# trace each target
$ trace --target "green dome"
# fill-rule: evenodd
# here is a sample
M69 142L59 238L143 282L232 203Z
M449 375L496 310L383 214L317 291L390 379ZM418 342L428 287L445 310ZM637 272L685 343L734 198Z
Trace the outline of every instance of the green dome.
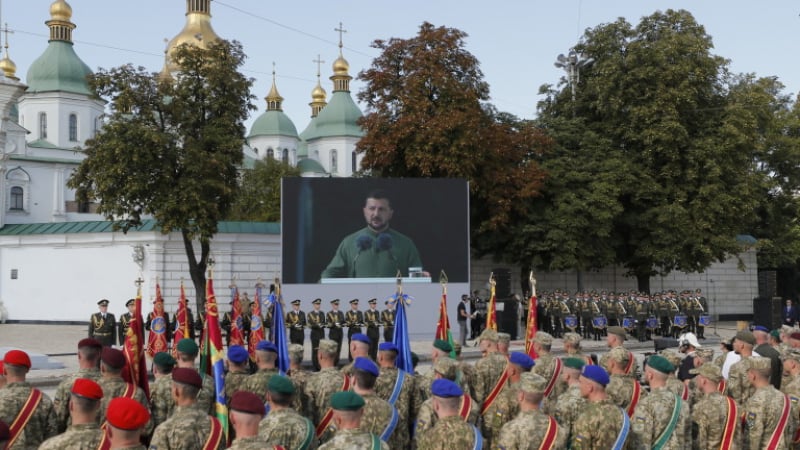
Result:
M27 92L40 92L57 91L88 95L92 95L89 89L87 78L93 71L82 61L74 51L72 43L52 40L42 55L32 63L27 73L26 82L28 86Z
M296 127L288 116L284 112L276 110L271 110L265 112L257 118L252 127L248 137L263 136L273 136L278 135L298 138L298 133Z
M306 173L321 174L327 175L327 173L321 164L317 161L313 159L307 158L299 160L296 167L300 172L302 174Z
M302 135L303 140L311 140L326 137L350 136L355 137L362 137L364 133L362 129L357 123L358 119L362 117L362 113L347 91L335 91L332 95L330 102L321 110L317 116L309 125Z

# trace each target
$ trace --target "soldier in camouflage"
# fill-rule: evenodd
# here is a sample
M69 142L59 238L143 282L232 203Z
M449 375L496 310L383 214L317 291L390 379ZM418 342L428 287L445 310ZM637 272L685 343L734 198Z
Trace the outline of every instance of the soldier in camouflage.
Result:
M459 414L463 393L461 389L455 382L444 379L436 379L432 385L432 393L434 406L438 419L434 427L427 430L418 439L417 450L424 450L479 449L483 448L483 437L476 427L464 421Z
M555 405L557 401L558 393L554 387L560 375L561 366L560 362L551 352L553 337L547 333L543 332L537 332L533 341L533 346L534 352L538 355L535 366L533 368L533 372L541 376L554 385L545 395L543 410L549 414L555 410Z
M242 389L249 375L249 353L242 345L234 345L229 347L226 355L228 362L228 371L225 376L225 381L224 385L226 402L229 406L232 395Z
M221 426L215 417L210 417L206 411L197 405L197 397L204 384L201 378L195 369L177 367L172 372L172 394L175 405L175 409L171 417L157 427L154 432L150 447L151 450L179 449L202 449L211 434L213 428ZM215 448L221 449L225 447L224 439L220 439Z
M548 380L536 374L529 372L522 374L516 393L520 411L513 420L504 425L500 431L496 446L497 448L506 450L538 450L561 449L566 448L567 435L564 429L555 422L553 418L541 412L539 406L543 400L545 389L548 384Z
M72 386L75 380L79 378L87 378L96 381L100 379L99 363L100 359L100 353L103 347L100 342L92 338L86 338L79 341L77 354L79 370L75 373L70 375L59 383L53 398L53 407L55 412L58 432L61 433L65 431L69 423L69 402L71 395Z
M656 448L666 450L682 450L688 447L691 440L690 415L688 401L681 400L679 396L668 390L666 385L667 379L677 369L667 359L659 355L654 355L649 358L645 371L645 379L651 389L650 394L641 400L631 419L632 425L632 447L638 449L647 449Z
M608 334L606 338L608 348L611 349L618 347L624 348L623 344L626 338L626 332L624 328L617 326L612 326L607 329ZM635 357L632 357L630 367L626 369L626 373L638 378L640 371L638 363ZM606 352L600 359L599 364L608 372L608 367L606 361L608 355Z
M175 359L168 353L163 352L158 352L153 359L153 369L155 381L150 385L152 414L152 420L154 428L162 423L171 416L174 409L174 403L171 392L172 384L171 373L176 363Z
M298 414L291 406L292 400L297 391L291 381L285 377L278 375L273 375L268 382L266 398L270 408L269 414L258 423L258 436L262 442L272 442L291 449L308 450L316 447L315 427L310 420Z
M136 400L149 411L149 403L145 394L141 387L126 382L122 377L122 371L126 364L126 360L122 351L109 347L104 347L101 354L101 366L100 364L101 377L99 383L104 394L101 403L100 413L98 419L99 424L105 422L106 418L106 410L111 399L123 396L128 396ZM151 420L145 427L145 435L148 436L153 432L154 426Z
M364 430L360 426L364 412L365 400L353 391L335 392L331 397L330 405L333 411L333 422L337 432L333 438L319 447L320 450L341 450L364 449L388 450L389 446L376 435Z
M743 448L752 450L768 449L783 450L792 448L792 441L797 423L797 418L795 414L783 414L784 409L790 401L788 397L776 389L770 384L771 368L771 362L769 358L753 356L743 361L747 367L746 373L750 383L754 387L754 392L743 405L743 414L745 419Z
M0 420L8 424L13 424L23 407L29 400L34 389L26 380L26 376L31 366L31 362L27 353L19 350L10 350L5 354L3 361L7 384L0 392ZM29 417L28 421L16 436L12 436L13 445L9 446L9 450L36 448L45 440L57 434L57 424L52 401L47 395L42 393L40 401Z
M306 393L306 388L311 372L303 369L302 364L304 356L304 346L297 344L290 344L288 347L288 353L290 366L288 374L296 390L292 406L300 415L309 416L308 397Z
M230 422L235 432L236 437L233 441L229 449L242 450L260 450L268 448L274 448L274 443L267 444L268 441L263 440L259 434L259 423L264 416L265 410L264 405L261 399L253 393L245 391L239 391L233 394L230 404Z
M586 363L582 358L569 357L563 359L563 368L561 377L567 387L560 395L555 409L554 416L564 430L568 443L572 438L572 431L578 416L585 407L586 400L581 396L580 389L580 376L581 370Z
M691 411L692 427L692 450L699 450L725 448L732 450L738 449L741 439L741 429L737 406L734 402L732 410L728 397L724 396L718 390L719 383L722 379L721 369L714 364L703 364L699 367L691 370L690 373L696 375L694 379L698 392L697 400ZM733 427L733 431L729 439L732 446L723 448L722 442L729 419Z
M378 396L393 405L398 412L399 420L395 434L400 434L398 438L406 442L410 442L411 418L416 416L416 412L412 415L410 409L412 405L412 395L414 387L414 380L411 375L398 369L395 364L398 353L397 347L392 342L383 342L378 345L378 363L380 372L375 385L375 391Z
M414 401L414 411L418 411L424 401L430 398L431 392L430 393L431 384L435 378L433 370L429 371L415 379L415 391L413 395ZM433 341L431 353L431 361L434 365L440 358L450 358L450 354L452 350L450 343L444 340L438 339ZM465 382L464 376L459 376L459 381Z
M511 337L509 333L502 332L498 332L498 352L499 352L507 357L509 354L509 349L510 345ZM463 385L462 388L463 390Z
M437 417L433 407L433 396L424 401L415 417L416 417L414 442L416 443L421 435L436 424L438 418ZM440 379L446 379L451 381L455 381L458 368L458 362L449 358L441 358L433 365L432 370L435 374L435 380ZM467 393L465 392L459 409L459 413L462 419L473 425L477 425L479 417L479 406L472 398L466 399ZM471 406L468 411L464 404L467 400Z
M114 399L110 402L108 407L106 435L110 443L110 448L123 450L145 450L144 446L140 444L141 437L145 426L151 419L150 414L141 404L134 400L126 397L119 397Z
M504 425L516 417L519 411L518 389L517 388L523 374L535 369L534 360L524 352L512 352L509 358L506 370L508 377L507 383L500 392L496 399L484 410L481 430L487 447L490 447ZM536 334L547 334L542 331Z
M756 389L752 385L748 376L748 365L746 360L752 357L755 342L755 338L751 332L747 331L739 331L736 335L733 342L734 351L741 356L741 360L731 366L729 373L727 387L729 395L740 405L744 405Z
M352 389L364 399L365 404L360 428L380 437L384 441L388 443L390 448L406 448L408 442L403 441L404 434L395 433L399 420L399 416L396 409L387 401L377 396L374 389L379 372L378 365L366 356L359 356L354 359L351 379Z
M340 369L346 375L351 375L353 370L353 359L358 357L369 357L369 348L370 342L368 336L362 333L354 333L349 338L349 354L352 358L350 362Z
M690 400L690 390L687 384L677 378L677 369L681 365L682 359L679 353L670 349L665 349L659 352L659 355L663 357L676 368L676 370L668 375L666 382L666 386L668 390L685 400Z
M319 426L323 418L330 406L330 401L331 397L335 392L343 390L345 375L340 372L334 365L338 345L335 341L329 340L321 340L319 344L318 359L321 367L320 371L313 374L310 378L307 385L307 391L310 407L313 414L312 419L315 425Z
M787 376L787 381L781 385L781 391L792 399L793 403L796 404L800 402L800 350L789 348L782 353L783 367L783 371Z
M505 370L507 359L498 350L497 345L498 339L496 331L487 328L479 337L479 344L483 357L475 363L475 385L474 389L476 398L479 404L483 402L495 386Z
M639 385L639 381L629 374L625 374L625 367L628 366L631 353L621 347L616 347L608 352L606 360L607 367L610 375L610 381L606 389L609 398L618 406L622 408L631 416L632 416L638 403L647 395L647 391Z
M274 344L268 341L261 341L256 345L255 360L257 368L256 372L248 376L246 381L242 385L241 389L255 394L262 399L266 397L267 387L267 383L272 376L280 373L276 365L278 348Z
M196 371L196 366L195 361L199 352L199 348L194 339L184 338L177 343L177 367L182 368L189 368ZM207 376L201 376L203 385L196 399L197 406L210 415L213 411L214 407L215 391L213 377Z
M103 436L103 432L100 428L97 418L100 407L100 401L103 397L103 392L100 386L93 380L84 378L79 378L74 381L71 391L70 398L70 412L71 424L64 433L50 438L43 442L38 448L42 450L83 449L97 449Z
M570 448L574 450L606 450L615 448L615 443L619 443L619 449L628 449L628 435L625 431L624 425L628 419L626 412L612 402L605 392L605 388L609 382L609 377L606 371L601 366L585 365L582 369L579 383L581 395L587 402L586 406L575 422L573 430Z

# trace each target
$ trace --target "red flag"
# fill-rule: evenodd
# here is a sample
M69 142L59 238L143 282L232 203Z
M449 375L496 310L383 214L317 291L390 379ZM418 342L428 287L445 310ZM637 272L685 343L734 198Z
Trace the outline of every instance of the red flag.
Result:
M176 326L173 337L173 348L172 350L173 356L177 356L177 343L182 339L191 337L188 323L187 302L183 281L181 281L180 288L180 294L178 308L176 314Z
M443 290L442 297L440 302L439 315L435 337L435 339L443 340L448 342L453 349L453 340L447 311L446 296L446 285L443 285ZM451 357L455 358L455 350L451 350Z
M213 287L213 281L210 271L206 284L206 318L204 325L199 372L205 376L212 376L214 380L215 392L215 402L214 415L222 425L226 440L228 435L228 414L225 397L223 352L222 335L219 320L219 312Z
M150 328L148 336L147 353L151 358L157 353L167 351L167 336L168 322L164 316L164 304L159 283L156 281L156 294L153 311L150 314Z
M141 288L139 287L137 291L137 295L135 299L135 311L131 319L125 338L123 349L123 353L126 360L126 366L124 373L126 381L130 382L142 388L149 401L150 396L147 370L143 347L144 343L143 328L143 323L141 313Z
M255 361L255 350L258 343L264 340L264 332L261 315L261 307L262 283L257 283L254 301L251 307L251 328L249 337L248 350L251 360Z
M488 306L487 316L485 329L489 329L497 331L496 299L496 290L495 281L493 275L490 278L490 298Z
M234 286L232 289L233 293L230 332L230 345L244 345L244 340L243 331L241 323L242 321L241 317L242 313L242 309L239 294L238 287Z
M537 307L537 298L534 292L529 300L525 339L525 348L526 352L531 358L536 359L538 358L533 346L533 340L537 331L538 326Z

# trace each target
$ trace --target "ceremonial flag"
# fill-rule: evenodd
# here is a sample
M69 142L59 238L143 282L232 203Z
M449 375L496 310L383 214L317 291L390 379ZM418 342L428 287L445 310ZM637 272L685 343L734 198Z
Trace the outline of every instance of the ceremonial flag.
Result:
M232 306L230 330L230 345L244 345L244 332L242 322L242 308L238 288L235 284L231 289L232 291Z
M528 308L528 312L526 324L525 345L526 352L532 359L537 359L538 357L533 347L533 340L537 331L538 326L537 307L537 298L535 292L533 292L529 301Z
M410 303L409 296L404 295L398 285L398 291L392 296L390 301L394 303L396 308L396 315L393 342L398 349L398 355L396 361L396 366L400 369L413 374L414 372L411 356L411 348L408 330L407 316L405 308Z
M257 344L265 339L261 315L261 300L263 284L259 282L256 286L255 296L253 304L251 306L251 328L249 337L248 350L251 360L255 362L255 351Z
M181 279L180 290L180 294L178 308L175 316L176 320L176 325L173 337L173 348L172 350L173 356L177 356L177 343L182 339L191 337L189 328L187 306L187 301L183 281Z
M276 280L275 284L276 288L276 292L269 294L269 304L271 304L273 309L270 337L270 341L274 343L278 349L277 366L282 376L288 373L290 366L289 362L288 345L285 324L283 309L283 301L279 282Z
M159 283L156 281L156 294L154 304L153 312L151 312L150 327L148 337L147 354L152 358L157 353L167 351L167 331L168 325L167 321L164 317L164 303Z
M215 416L222 426L226 441L228 436L228 413L225 394L224 377L223 346L219 318L219 313L213 287L213 280L210 273L206 285L206 316L200 362L200 373L204 376L213 376L215 388Z
M447 296L445 283L442 283L443 291L439 309L439 317L437 324L435 339L446 341L450 344L451 348L450 356L455 359L456 355L454 347L454 342L451 331L447 310L446 298Z
M126 365L123 374L126 381L142 388L149 401L150 396L147 370L143 347L144 343L143 328L143 323L141 313L141 287L137 287L137 295L135 299L135 310L128 327L125 338L123 347L123 351L126 361Z
M496 301L496 291L495 280L493 274L490 278L490 298L488 306L487 316L485 329L489 329L497 331Z

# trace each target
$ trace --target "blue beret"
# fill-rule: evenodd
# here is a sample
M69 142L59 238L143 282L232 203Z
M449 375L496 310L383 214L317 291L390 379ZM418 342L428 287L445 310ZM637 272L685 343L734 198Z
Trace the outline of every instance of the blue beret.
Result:
M248 351L242 346L238 345L234 345L229 347L227 354L227 359L234 363L240 364L247 360L249 356Z
M369 344L371 343L369 337L364 334L360 333L356 333L351 336L351 341L357 341Z
M510 363L514 364L521 367L525 370L530 370L535 364L535 362L530 356L523 352L511 352L509 359Z
M278 352L276 345L271 342L265 340L259 342L256 347L256 350L263 351L268 351L276 353Z
M375 376L379 376L379 370L377 365L373 361L368 358L364 357L356 357L352 366L356 369L362 370L371 374Z
M434 396L446 398L459 397L463 395L463 392L459 385L452 381L447 379L442 378L434 380L431 386L431 391Z
M379 344L379 350L382 351L390 351L399 352L399 350L395 344L391 342L384 342Z
M767 327L760 325L756 325L753 329L753 331L759 331L767 333L771 332L770 331Z
M605 369L598 365L585 365L581 371L581 375L604 386L606 386L609 382L609 376Z

